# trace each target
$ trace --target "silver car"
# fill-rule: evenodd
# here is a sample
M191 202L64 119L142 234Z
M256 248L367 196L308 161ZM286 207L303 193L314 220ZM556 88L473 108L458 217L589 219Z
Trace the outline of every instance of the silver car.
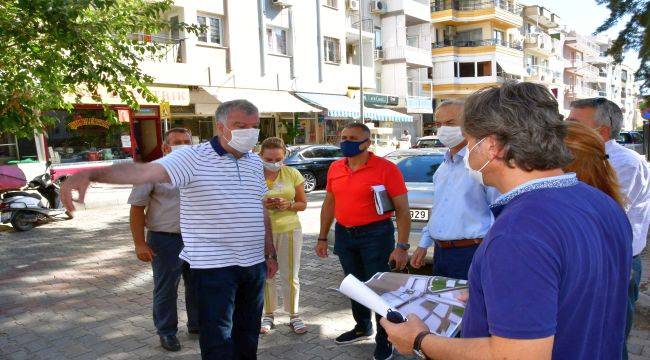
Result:
M433 188L432 179L433 175L444 159L444 152L437 149L406 149L392 152L386 155L385 158L395 163L402 172L408 191L408 198L410 207L411 223L411 230L409 236L409 241L410 247L409 254L411 255L418 245L421 238L422 230L427 223L429 219L433 202ZM334 224L328 235L330 245L334 243ZM427 251L426 263L432 263L433 251ZM395 235L397 240L397 229Z

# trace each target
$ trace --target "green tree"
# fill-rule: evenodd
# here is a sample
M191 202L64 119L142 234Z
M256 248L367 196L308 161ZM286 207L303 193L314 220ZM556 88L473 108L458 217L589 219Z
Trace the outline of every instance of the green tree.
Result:
M161 16L172 7L173 0L152 1L142 0L1 0L0 5L0 133L9 133L21 136L30 136L34 130L41 131L45 126L52 125L56 120L43 114L47 109L71 109L74 102L78 101L84 93L90 93L94 101L101 102L97 89L102 88L117 95L133 108L139 107L135 98L138 94L149 101L158 101L146 86L154 81L137 66L144 59L163 52L170 44L154 41L148 36L137 36L137 34L156 34L169 32L172 25ZM200 29L198 25L174 24L188 33L197 33ZM107 115L114 120L115 116L104 103Z
M609 18L596 30L596 33L600 33L609 29L625 17L629 16L629 19L614 41L607 54L612 56L617 63L620 63L623 59L625 51L634 50L639 52L640 66L635 75L637 80L641 81L641 90L650 97L650 0L595 0L600 5L605 5L609 8L611 13Z

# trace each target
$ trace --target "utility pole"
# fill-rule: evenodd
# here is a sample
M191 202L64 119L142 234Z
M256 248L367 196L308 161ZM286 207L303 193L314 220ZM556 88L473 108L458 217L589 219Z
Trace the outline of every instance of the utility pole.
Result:
M359 74L360 78L360 122L364 124L364 102L363 79L363 41L362 37L363 15L363 10L362 12L363 7L361 6L359 10L359 33L358 31L359 39L359 60L360 64L359 68L360 68Z

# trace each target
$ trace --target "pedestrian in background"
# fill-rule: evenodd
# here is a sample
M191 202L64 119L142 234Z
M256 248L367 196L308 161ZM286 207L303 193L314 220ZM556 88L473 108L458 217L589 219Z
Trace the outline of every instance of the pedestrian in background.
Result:
M390 271L389 261L394 261L397 269L403 269L408 261L410 217L406 186L401 173L395 164L368 151L370 144L370 130L366 125L359 123L350 123L343 129L341 136L341 149L345 158L336 161L330 166L327 177L326 196L322 206L320 232L316 248L317 255L324 258L328 256L328 244L327 235L334 219L336 219L334 253L338 256L345 275L352 274L361 281L368 281L375 273ZM338 336L335 341L340 345L347 344L369 338L373 332L371 310L352 300L352 311L356 324L355 328ZM398 232L398 244L395 244L394 226L391 218L393 210L379 215L376 210L372 186L383 185L394 207ZM378 325L374 359L385 360L392 357L393 347L388 341L384 329Z
M153 296L153 320L163 348L170 351L179 351L181 346L177 336L178 326L177 299L178 286L182 275L184 285L188 332L192 334L199 334L198 313L196 299L189 275L189 267L186 262L179 258L183 245L180 226L180 190L168 183L148 183L134 186L128 200L130 206L130 225L137 257L142 261L151 263L154 281ZM165 133L162 148L163 154L166 155L185 146L191 145L191 132L184 128L173 128ZM145 242L145 227L147 230Z
M471 95L465 102L463 127L469 150L465 160L469 169L487 185L496 187L503 194L490 206L496 220L476 252L469 273L469 295L462 322L462 340L435 336L415 314L404 324L394 324L382 319L391 340L401 352L421 351L430 358L454 360L490 358L509 359L620 359L624 339L626 291L629 283L632 233L630 225L621 206L602 192L579 181L574 174L565 174L561 169L571 163L572 156L564 143L566 124L560 120L556 98L542 85L525 82L504 84L500 87L481 90Z
M640 255L646 246L648 230L650 223L650 168L644 157L632 150L624 147L616 142L622 127L623 119L623 114L620 108L613 102L604 98L592 98L573 101L570 105L571 110L567 120L580 122L593 129L599 134L604 144L608 159L616 173L625 202L625 209L633 230L631 276L628 290L627 321L625 330L626 340L630 332L634 321L635 305L639 295L642 267ZM623 352L623 360L628 358L626 343Z
M74 211L74 201L83 202L86 190L91 182L118 184L169 183L180 188L181 217L180 222L184 246L179 257L189 263L198 303L201 353L203 360L230 359L256 359L263 302L265 277L274 277L277 267L277 258L273 243L269 216L262 203L266 190L262 160L251 151L259 137L259 112L253 104L245 100L232 100L220 104L215 114L217 135L208 142L178 150L152 163L125 163L103 168L83 171L73 175L64 182L61 189L61 200L69 211ZM72 191L77 191L80 198L73 200Z
M284 141L276 137L271 137L264 140L261 145L260 155L264 165L264 174L268 191L264 200L264 204L269 213L273 235L273 240L278 259L278 271L281 285L284 310L290 315L289 325L295 333L301 334L307 332L307 327L299 314L299 298L300 288L299 273L303 239L301 225L297 212L306 210L307 202L304 186L304 178L299 171L283 164L287 151ZM266 280L264 299L264 315L261 321L260 333L268 333L274 326L274 312L278 309L277 276Z
M567 124L567 134L564 141L567 147L573 155L573 161L563 168L565 172L574 172L579 180L600 190L614 199L621 207L625 207L625 202L621 192L616 173L608 160L605 151L605 147L599 134L587 126L583 124L570 120Z
M473 177L471 172L465 167L464 159L467 155L467 141L461 131L463 100L446 100L437 107L435 115L438 139L448 148L443 162L433 175L434 200L429 221L423 229L420 242L411 259L411 265L416 268L423 266L428 248L434 245L433 275L467 280L470 265L475 252L493 222L493 217L488 205L500 195L496 189L484 186L480 178Z

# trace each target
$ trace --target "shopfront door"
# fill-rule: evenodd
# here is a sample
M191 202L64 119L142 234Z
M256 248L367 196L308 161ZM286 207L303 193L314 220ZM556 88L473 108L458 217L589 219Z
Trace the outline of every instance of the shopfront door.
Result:
M159 119L141 118L136 118L133 123L133 136L135 140L136 148L136 160L147 162L153 161L163 156L161 147L162 143L162 131L160 121Z

